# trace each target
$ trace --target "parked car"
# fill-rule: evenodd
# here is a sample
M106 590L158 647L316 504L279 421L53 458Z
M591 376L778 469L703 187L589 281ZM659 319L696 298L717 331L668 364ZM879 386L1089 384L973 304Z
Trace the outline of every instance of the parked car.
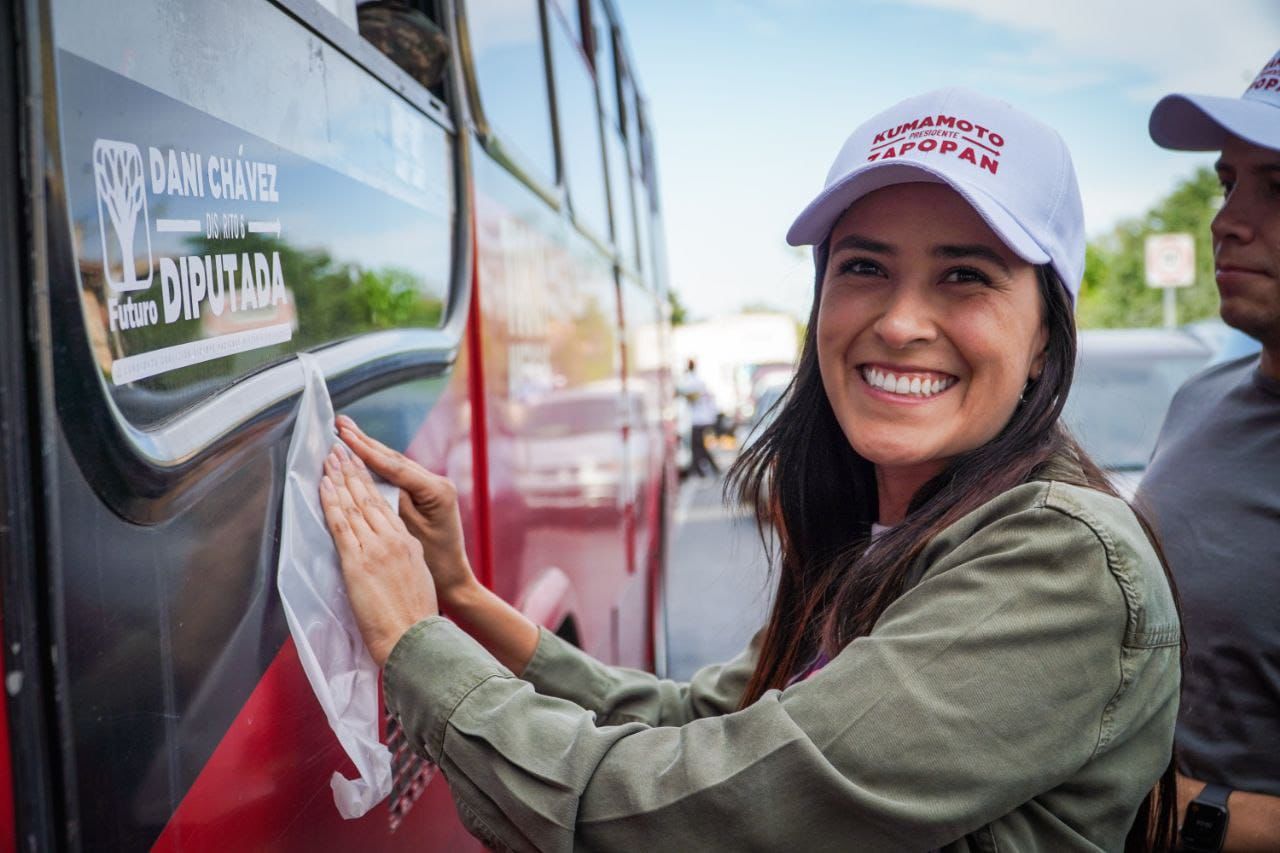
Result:
M1262 345L1259 341L1217 319L1196 322L1184 327L1205 342L1214 351L1208 364L1216 364L1234 360L1260 351Z
M1081 331L1075 379L1063 413L1064 422L1127 499L1132 496L1147 465L1166 412L1176 390L1190 376L1207 365L1215 351L1201 337L1184 330L1142 329Z
M776 417L780 408L779 402L787 390L788 384L770 384L761 389L753 404L753 414L749 421L744 427L740 442L740 446L744 448L758 439L773 421Z

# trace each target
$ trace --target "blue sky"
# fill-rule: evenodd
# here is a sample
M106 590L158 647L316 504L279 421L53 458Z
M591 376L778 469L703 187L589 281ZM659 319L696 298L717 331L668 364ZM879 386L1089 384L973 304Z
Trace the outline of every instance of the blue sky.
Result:
M747 303L765 303L806 316L813 277L808 255L786 246L782 237L792 218L820 188L828 166L845 137L864 119L904 97L943 86L964 85L1007 100L1059 129L1074 156L1091 236L1106 232L1124 217L1138 215L1213 155L1166 152L1152 145L1145 130L1150 107L1166 91L1192 91L1236 96L1280 45L1280 3L1264 0L1134 2L1013 0L618 0L627 36L654 123L672 283L695 316L726 314Z

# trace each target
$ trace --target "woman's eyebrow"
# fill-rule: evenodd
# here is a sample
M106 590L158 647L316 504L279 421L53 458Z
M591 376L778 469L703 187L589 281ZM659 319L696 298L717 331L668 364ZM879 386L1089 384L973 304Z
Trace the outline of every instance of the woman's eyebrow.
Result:
M983 259L995 264L1007 275L1011 273L1010 268L1002 256L991 248L980 244L970 245L944 245L936 247L932 253L935 257L951 259L974 257Z
M870 238L855 234L851 234L840 239L832 248L832 253L844 249L854 249L892 256L897 254L897 250L889 244L874 240Z

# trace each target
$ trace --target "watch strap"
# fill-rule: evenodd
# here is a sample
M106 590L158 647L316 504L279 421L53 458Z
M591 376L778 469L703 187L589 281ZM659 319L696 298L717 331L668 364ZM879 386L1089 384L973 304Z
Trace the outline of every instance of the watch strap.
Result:
M1194 799L1195 801L1226 809L1228 798L1233 790L1229 786L1211 783L1206 785L1202 791Z

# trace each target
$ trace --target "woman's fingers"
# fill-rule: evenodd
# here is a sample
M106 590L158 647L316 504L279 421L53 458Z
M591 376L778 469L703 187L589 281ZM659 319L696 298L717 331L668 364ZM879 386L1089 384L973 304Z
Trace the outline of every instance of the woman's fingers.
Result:
M416 463L360 431L353 420L346 416L340 416L335 420L339 434L357 456L365 462L369 468L389 482L406 491L413 497L430 488L433 475Z
M320 500L327 527L333 537L341 560L345 562L361 553L361 546L353 531L341 504L337 488L327 474L322 477L320 491Z
M405 528L397 513L378 492L374 483L363 463L340 444L334 447L340 458L340 462L345 480L354 502L362 509L366 521L372 530L380 535L405 532Z
M366 520L364 511L354 498L343 469L336 447L325 459L324 470L334 489L334 499L339 510L346 520L352 534L363 549L366 543L372 543L376 538L369 524Z

